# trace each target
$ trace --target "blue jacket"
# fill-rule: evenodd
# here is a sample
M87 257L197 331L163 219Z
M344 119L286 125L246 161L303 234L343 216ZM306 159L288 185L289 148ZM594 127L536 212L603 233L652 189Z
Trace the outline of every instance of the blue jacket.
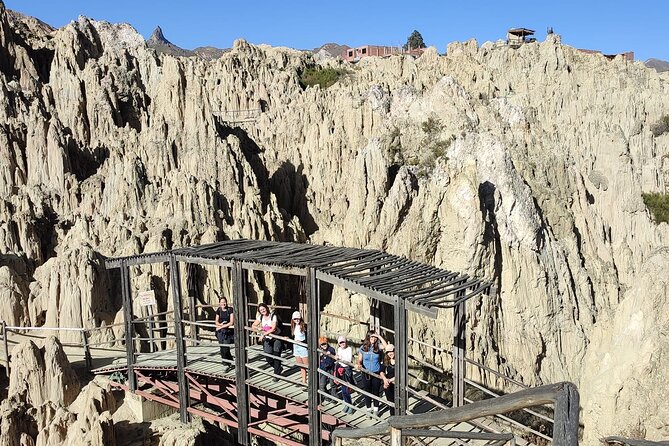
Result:
M320 360L319 369L326 371L333 371L334 367L335 360L332 358L323 354L323 350L319 349L320 353ZM328 345L326 349L327 353L333 356L336 354L334 348Z

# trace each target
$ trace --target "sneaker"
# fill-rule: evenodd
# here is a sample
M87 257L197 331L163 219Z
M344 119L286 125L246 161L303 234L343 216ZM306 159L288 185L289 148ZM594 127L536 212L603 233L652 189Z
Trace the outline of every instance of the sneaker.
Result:
M234 365L228 365L225 369L225 373L228 373L234 369Z
M379 416L378 415L379 411L379 407L378 406L374 406L376 407L373 407L373 415Z
M365 410L370 414L371 414L373 410L372 407L369 407Z

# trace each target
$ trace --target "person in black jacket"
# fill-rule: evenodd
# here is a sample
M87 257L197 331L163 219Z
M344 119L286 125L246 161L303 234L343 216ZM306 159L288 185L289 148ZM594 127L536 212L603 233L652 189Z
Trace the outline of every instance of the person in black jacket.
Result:
M318 368L334 376L335 355L336 355L334 348L328 345L327 337L321 336L319 339L320 359ZM336 396L336 387L332 378L322 374L319 374L319 390L325 392L327 388L328 382L330 385L330 389L329 393L334 396Z
M219 302L219 306L216 311L215 324L216 331L215 334L221 345L220 348L220 353L222 358L227 365L225 372L229 372L234 367L233 358L231 354L229 345L234 343L234 316L232 308L228 306L227 298L221 297Z
M386 355L380 374L383 381L383 387L386 398L389 402L394 403L390 407L390 416L394 415L395 411L394 409L395 393L394 395L395 387L395 348L393 344L387 344L385 349Z

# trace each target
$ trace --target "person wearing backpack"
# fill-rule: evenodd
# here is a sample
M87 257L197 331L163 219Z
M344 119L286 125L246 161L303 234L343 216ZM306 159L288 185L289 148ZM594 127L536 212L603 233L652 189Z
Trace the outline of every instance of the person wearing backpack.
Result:
M280 375L282 371L282 363L280 359L283 344L282 340L274 338L270 335L280 335L281 329L277 315L270 311L268 305L264 303L258 304L258 313L252 327L261 333L259 340L262 344L264 353L272 356L266 356L266 360L273 369L275 375ZM274 381L279 380L275 376Z

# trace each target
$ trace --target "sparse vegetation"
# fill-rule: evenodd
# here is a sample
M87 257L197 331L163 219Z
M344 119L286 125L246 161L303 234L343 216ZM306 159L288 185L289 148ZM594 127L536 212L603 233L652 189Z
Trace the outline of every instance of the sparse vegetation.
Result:
M650 130L655 137L657 137L665 133L669 132L669 115L664 115L655 123L650 126Z
M311 67L306 69L300 74L299 81L303 89L313 86L318 85L323 89L330 87L340 79L344 75L348 74L348 71L344 69Z
M644 203L651 213L656 223L663 223L661 222L669 223L669 194L655 193L648 193L642 195Z
M434 168L438 159L442 159L449 160L445 156L447 150L454 140L454 136L444 139L440 136L444 127L440 120L434 117L429 117L426 121L421 124L421 128L425 134L423 143L427 150L422 154L418 164L418 172L420 176L426 176L430 174Z

